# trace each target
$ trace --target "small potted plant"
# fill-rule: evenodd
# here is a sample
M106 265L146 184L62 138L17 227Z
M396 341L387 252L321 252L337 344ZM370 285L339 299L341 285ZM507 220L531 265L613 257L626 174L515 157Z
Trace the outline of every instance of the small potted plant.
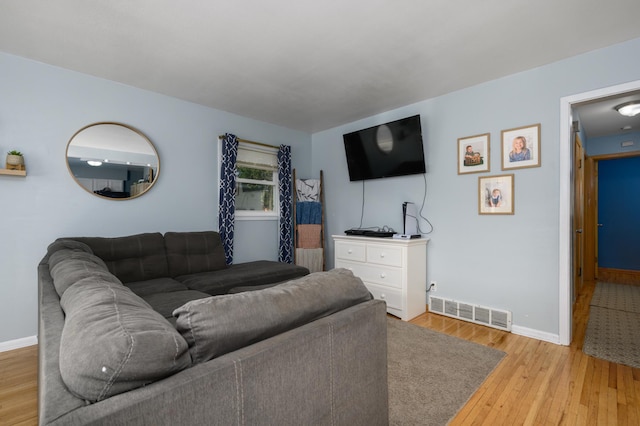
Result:
M8 152L6 159L6 168L10 170L25 170L24 163L24 158L22 152L15 150L13 150Z

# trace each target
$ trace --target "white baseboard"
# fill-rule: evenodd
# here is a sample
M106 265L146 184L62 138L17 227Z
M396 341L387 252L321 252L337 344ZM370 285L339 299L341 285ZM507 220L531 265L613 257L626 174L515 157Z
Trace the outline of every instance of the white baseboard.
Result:
M37 336L31 336L27 337L4 342L0 342L0 352L4 352L29 346L35 345L38 343Z
M560 343L560 338L558 334L553 334L537 330L515 325L512 325L511 333L519 335L548 342L559 345Z

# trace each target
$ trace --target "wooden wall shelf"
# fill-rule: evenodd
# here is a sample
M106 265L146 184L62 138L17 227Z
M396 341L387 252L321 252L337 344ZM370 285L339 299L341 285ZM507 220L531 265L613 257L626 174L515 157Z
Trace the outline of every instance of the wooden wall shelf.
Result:
M4 169L0 169L0 175L7 175L20 176L25 177L26 175L26 171L24 170L14 170Z

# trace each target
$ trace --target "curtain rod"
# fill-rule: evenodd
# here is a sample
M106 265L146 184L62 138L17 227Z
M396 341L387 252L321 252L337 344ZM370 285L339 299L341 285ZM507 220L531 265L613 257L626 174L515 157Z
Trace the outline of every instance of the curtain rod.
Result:
M238 142L239 142L256 145L266 147L275 149L279 149L279 146L276 146L264 143L247 140L245 139L237 138ZM219 135L219 138L223 139L225 135Z

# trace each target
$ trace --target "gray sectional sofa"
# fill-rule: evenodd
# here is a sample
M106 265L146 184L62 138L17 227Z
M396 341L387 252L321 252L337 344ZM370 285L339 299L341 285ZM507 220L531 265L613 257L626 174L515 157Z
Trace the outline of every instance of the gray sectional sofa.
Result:
M383 302L374 300L359 279L345 269L309 274L305 268L276 262L262 261L226 266L219 234L211 232L154 233L112 238L61 238L52 243L38 266L39 296L39 415L41 425L238 425L383 425L388 423L386 336L386 309Z

